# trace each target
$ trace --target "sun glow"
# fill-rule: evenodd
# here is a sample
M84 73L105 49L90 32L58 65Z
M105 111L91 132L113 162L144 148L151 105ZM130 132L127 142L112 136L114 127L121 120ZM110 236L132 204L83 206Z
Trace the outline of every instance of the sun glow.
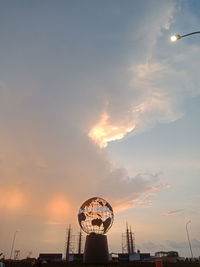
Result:
M69 204L65 196L59 195L55 195L57 196L52 197L47 204L46 208L46 212L49 219L48 222L50 224L59 224L60 222L64 222L66 219L66 215L68 214L69 210Z
M89 130L88 136L92 139L102 148L106 147L108 143L109 142L122 139L126 134L132 131L135 127L131 125L123 126L125 125L115 125L111 123L109 123L109 116L107 113L103 113L98 123L94 125L90 131Z
M4 189L6 188L2 189L1 188L0 195L0 208L3 208L10 212L15 211L19 211L24 206L26 202L25 200L25 196L22 191L21 191L17 188L10 188Z

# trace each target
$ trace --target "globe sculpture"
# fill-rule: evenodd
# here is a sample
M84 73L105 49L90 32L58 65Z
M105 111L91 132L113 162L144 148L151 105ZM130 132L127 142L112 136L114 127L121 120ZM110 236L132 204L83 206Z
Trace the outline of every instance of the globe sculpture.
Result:
M107 238L105 234L111 227L113 223L114 216L113 214L113 210L110 204L105 200L99 197L93 197L84 202L80 208L78 214L78 219L80 226L84 232L88 234L86 238L84 253L83 258L83 262L87 264L96 264L94 265L103 264L107 264L109 261L109 254Z
M113 210L110 204L105 200L101 198L97 197L93 197L84 202L80 208L78 214L78 219L80 226L85 233L89 234L93 233L100 234L105 234L111 227L113 223L114 216L113 214Z

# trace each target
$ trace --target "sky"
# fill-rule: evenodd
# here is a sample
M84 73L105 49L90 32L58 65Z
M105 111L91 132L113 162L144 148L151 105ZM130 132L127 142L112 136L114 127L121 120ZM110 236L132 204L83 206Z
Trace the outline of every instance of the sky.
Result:
M199 14L200 4L199 0L171 0L167 1L151 0L83 0L49 0L19 1L0 0L0 215L0 249L9 259L14 235L16 233L14 249L19 249L22 258L30 254L37 257L40 252L63 252L66 235L66 228L71 224L75 236L79 230L77 214L82 203L90 197L97 196L104 198L113 206L115 217L113 225L108 233L109 249L113 252L121 252L122 235L128 221L135 234L136 248L144 252L154 253L161 250L176 250L182 256L190 256L186 232L186 223L191 220L188 226L194 257L200 256L200 213L199 209L200 193L200 162L200 75L200 35L194 35L181 39L174 43L170 42L170 35L176 33L183 34L199 30L200 19Z

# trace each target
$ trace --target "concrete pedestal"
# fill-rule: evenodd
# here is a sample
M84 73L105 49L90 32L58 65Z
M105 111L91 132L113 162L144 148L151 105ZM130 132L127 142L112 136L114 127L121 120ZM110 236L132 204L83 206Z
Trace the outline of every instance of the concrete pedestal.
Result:
M84 253L83 262L87 264L107 264L109 261L109 254L108 247L107 236L93 233L92 233L86 237L86 240Z

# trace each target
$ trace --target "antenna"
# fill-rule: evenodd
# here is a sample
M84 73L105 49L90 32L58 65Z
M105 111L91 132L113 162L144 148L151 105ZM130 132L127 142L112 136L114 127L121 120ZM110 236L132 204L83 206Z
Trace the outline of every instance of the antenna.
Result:
M127 246L127 251L129 255L131 251L130 242L130 236L128 227L128 223L126 223L126 232Z
M66 261L69 261L69 253L70 247L71 233L71 226L70 224L68 229L67 229L66 244Z
M133 234L132 230L130 225L130 243L131 253L134 253L135 251L135 241L134 232Z

